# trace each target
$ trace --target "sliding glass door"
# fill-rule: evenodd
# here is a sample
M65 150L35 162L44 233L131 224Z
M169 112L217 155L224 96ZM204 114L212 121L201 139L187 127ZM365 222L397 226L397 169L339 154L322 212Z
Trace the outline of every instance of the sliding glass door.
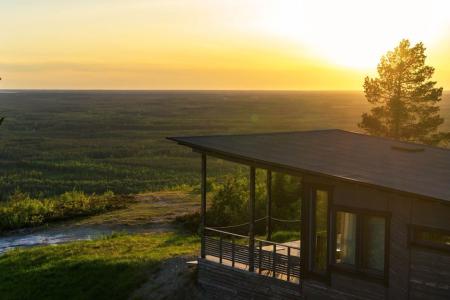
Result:
M307 242L309 246L308 257L308 269L309 273L323 277L327 275L328 271L328 254L329 232L329 215L330 193L327 189L313 188L309 198L308 221L308 237Z

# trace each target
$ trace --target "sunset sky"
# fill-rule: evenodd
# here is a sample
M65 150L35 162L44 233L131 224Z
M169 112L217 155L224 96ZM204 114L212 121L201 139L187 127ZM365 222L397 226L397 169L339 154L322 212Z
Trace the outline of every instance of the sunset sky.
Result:
M402 38L408 38L414 43L422 40L427 47L428 63L436 68L435 78L444 89L450 90L450 0L405 1L348 1L238 0L234 1L216 0L120 0L81 0L75 1L53 0L0 0L0 66L0 88L110 89L297 89L320 90L360 90L365 75L373 75L381 55L396 46Z

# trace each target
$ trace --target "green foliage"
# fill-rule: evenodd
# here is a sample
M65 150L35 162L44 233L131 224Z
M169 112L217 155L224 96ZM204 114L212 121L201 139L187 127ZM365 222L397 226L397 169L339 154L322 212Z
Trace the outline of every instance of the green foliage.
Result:
M0 202L0 231L26 227L38 226L48 222L81 216L95 214L109 210L125 207L131 200L131 198L125 197L117 197L111 192L107 192L101 195L88 195L83 192L75 191L71 191L58 196L42 199L31 198L29 195L19 192L15 192L8 201Z
M247 178L229 175L224 180L223 184L213 186L211 201L211 205L207 212L208 226L226 226L244 223L248 220L248 182Z
M283 231L284 230L277 231L272 234L272 238L271 240L278 243L286 243L284 242L299 240L300 238L300 234L298 228L297 230Z
M54 246L35 247L27 249L18 249L10 251L0 257L0 299L68 299L128 299L133 291L149 278L165 260L175 256L192 255L198 251L198 238L194 236L189 236L170 233L154 233L150 235L115 235L107 238L91 241L76 242Z
M227 175L223 181L218 183L213 183L211 195L211 204L207 211L207 222L208 226L228 226L242 224L249 221L249 186L248 177L243 173ZM300 178L280 173L274 173L272 183L272 216L276 218L287 220L300 219L301 193L301 183ZM259 219L266 216L267 210L267 201L266 172L258 169L255 185L255 219ZM294 231L299 227L297 223L289 223L289 224L273 221L273 226L274 230L285 230L294 227ZM265 220L256 224L256 231L261 232L265 230ZM237 228L245 231L247 227Z
M273 177L272 186L273 212L273 216L278 218L285 219L300 219L300 202L302 190L300 178L281 173L274 173Z
M440 107L436 105L441 99L443 88L435 88L436 82L431 80L434 71L433 67L425 65L425 47L421 42L411 47L409 40L402 40L396 48L382 57L377 69L378 73L378 78L365 78L364 86L365 96L370 104L375 105L370 112L362 114L362 121L358 125L372 135L395 138L399 140L412 141L436 145L442 142L450 142L450 133L438 132L438 127L445 121L439 114Z
M184 229L193 234L198 234L200 222L200 212L196 212L191 214L186 214L179 216L176 217L174 221L175 224L179 225Z

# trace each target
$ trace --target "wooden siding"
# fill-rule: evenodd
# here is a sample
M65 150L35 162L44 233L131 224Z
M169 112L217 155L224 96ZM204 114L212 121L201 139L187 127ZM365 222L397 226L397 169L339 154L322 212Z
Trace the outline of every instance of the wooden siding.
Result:
M435 250L411 246L410 250L411 254L410 277L409 281L410 295L410 299L450 299L450 253L440 252ZM422 200L416 200L413 202L412 215L412 224L416 225L425 226L447 230L450 230L450 206L437 202Z
M369 281L365 279L359 279L355 277L350 277L340 273L332 273L331 278L331 286L336 290L340 291L345 292L352 295L358 299L364 299L377 300L386 299L387 288L381 284ZM395 298L398 299L403 299L401 298Z
M416 199L413 204L412 213L412 224L433 227L448 230L450 231L450 204L440 202L423 200ZM450 190L450 181L448 187Z
M410 299L435 299L439 300L450 299L450 255L437 252L430 250L417 248L413 248L411 252L411 260L410 289Z
M258 274L236 269L206 260L199 259L198 270L198 283L205 289L208 299L240 299L244 300L251 299L290 299L295 300L302 299L299 285L290 283L273 278L259 275Z
M397 194L368 187L335 181L335 182L319 177L308 176L304 178L306 184L327 184L333 186L333 205L377 212L384 212L390 214L390 228L389 237L390 241L389 250L389 269L387 286L381 282L367 278L363 279L359 278L354 275L331 270L331 287L337 290L350 293L362 299L408 299L409 258L408 235L408 224L410 224L411 214L411 204L412 200Z
M270 299L285 300L293 299L298 300L302 299L313 300L350 300L373 299L381 299L374 297L368 298L357 295L353 295L347 292L338 290L319 282L311 281L305 281L301 286L272 278L259 275L258 274L236 269L203 259L199 259L198 268L198 281L206 293L207 299L232 300L230 299L247 300L257 299L261 300Z
M393 214L391 215L390 234L390 246L389 269L389 289L388 291L389 299L407 299L408 295L408 283L409 273L410 255L408 245L408 224L410 223L411 199L404 198L393 194L389 198L389 211Z
M360 278L332 269L329 284L302 279L302 294L305 299L437 299L450 299L450 255L437 251L410 246L408 240L408 224L427 226L450 230L450 206L436 201L409 198L403 195L367 187L340 182L316 176L304 176L305 188L309 185L323 184L333 186L333 205L349 207L377 212L386 212L390 214L390 227L389 268L387 284L366 278ZM229 272L223 280L218 269L222 266L216 266L213 273L210 269L201 271L204 276L212 276L207 282L222 285L227 289L231 289L235 295L245 295L243 299L251 294L250 290L255 289L255 286L265 286L262 290L256 289L254 298L249 299L275 299L282 298L277 291L277 283L273 281L259 281L263 279L252 279L247 283L243 284L240 280L248 280L246 275L240 274L232 284L222 282L232 280L228 278L237 275ZM269 289L273 296L263 296ZM233 286L239 281L239 288ZM247 274L253 277L258 274Z

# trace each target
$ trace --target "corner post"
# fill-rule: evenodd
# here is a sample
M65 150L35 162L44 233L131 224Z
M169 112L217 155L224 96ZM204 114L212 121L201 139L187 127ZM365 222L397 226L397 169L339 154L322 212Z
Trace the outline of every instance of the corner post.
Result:
M266 183L267 193L267 213L266 218L267 216L266 223L266 228L267 240L269 241L271 240L272 232L272 172L269 170L267 170L267 179Z
M250 169L250 175L249 186L250 190L249 207L249 213L250 217L249 226L249 270L250 272L254 272L254 259L255 239L254 241L255 235L254 229L255 217L255 167L251 166Z
M206 257L205 246L205 238L206 216L206 192L207 178L207 174L206 170L207 162L206 154L202 154L201 157L201 198L200 223L201 245L201 258L205 258Z

